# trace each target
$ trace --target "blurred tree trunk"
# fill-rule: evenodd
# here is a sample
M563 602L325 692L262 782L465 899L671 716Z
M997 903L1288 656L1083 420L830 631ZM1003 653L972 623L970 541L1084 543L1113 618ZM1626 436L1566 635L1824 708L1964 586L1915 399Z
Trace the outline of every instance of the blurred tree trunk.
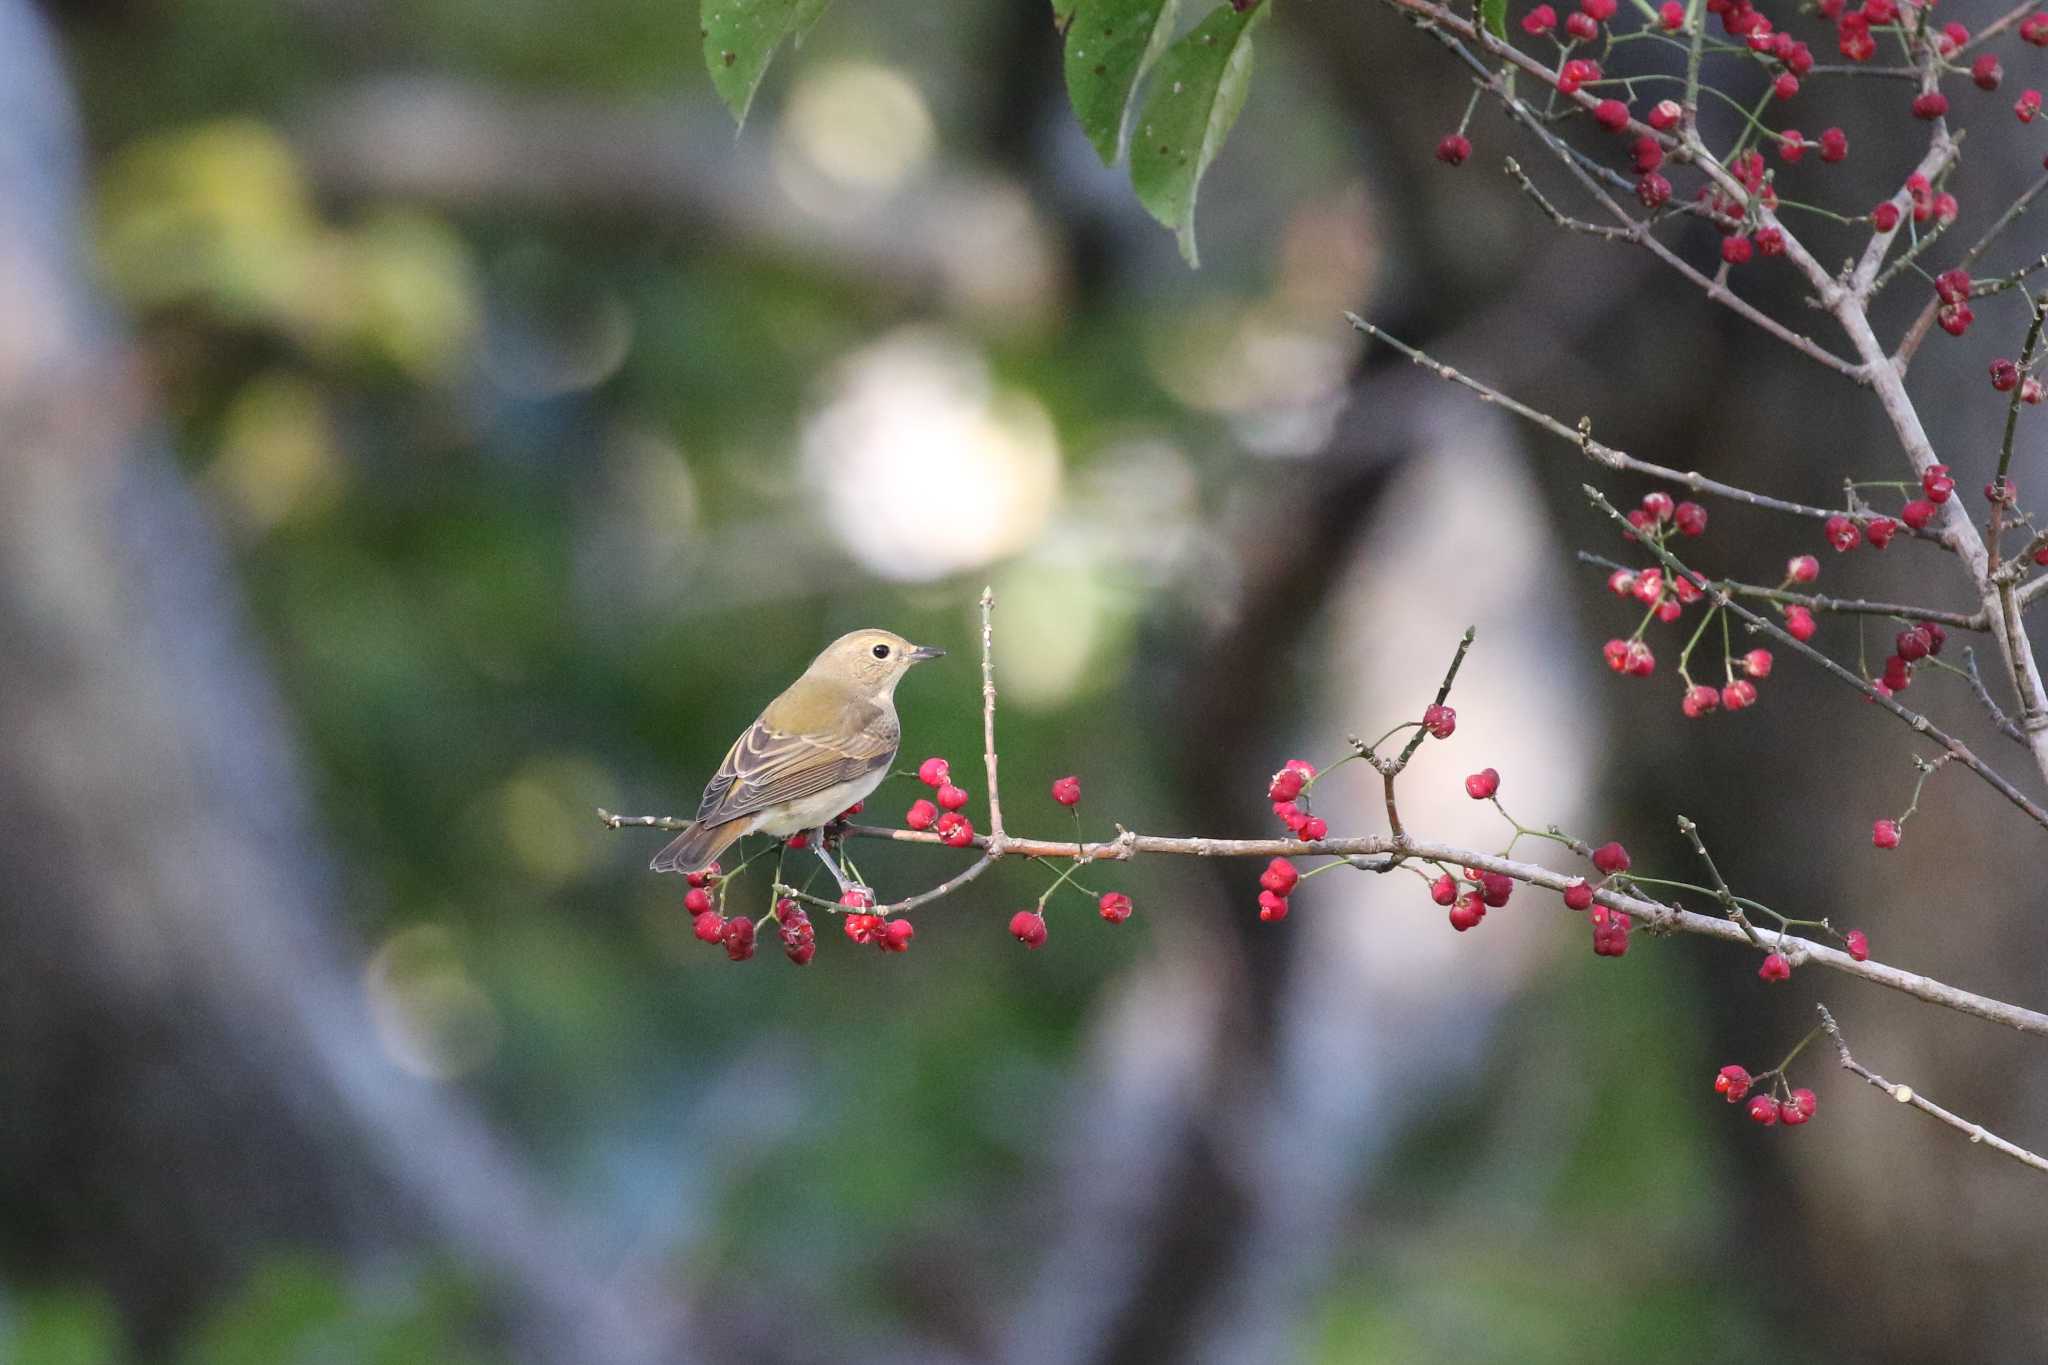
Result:
M676 1360L677 1336L593 1281L565 1248L515 1163L445 1093L398 1073L379 1053L348 949L334 938L336 894L276 698L243 624L223 548L147 416L147 398L80 281L79 134L49 34L24 0L0 0L0 438L0 876L7 888L0 940L0 1251L11 1279L92 1280L113 1294L143 1350L158 1355L196 1315L270 1251L318 1249L359 1270L392 1250L452 1256L496 1290L506 1333L536 1360Z

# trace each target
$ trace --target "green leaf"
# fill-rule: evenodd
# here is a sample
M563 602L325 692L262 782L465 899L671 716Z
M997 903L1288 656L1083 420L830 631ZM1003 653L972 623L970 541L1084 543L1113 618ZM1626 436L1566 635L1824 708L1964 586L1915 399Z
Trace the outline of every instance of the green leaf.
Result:
M704 58L715 87L742 127L757 89L778 46L788 37L801 38L823 13L830 0L702 0L701 18Z
M1507 0L1479 0L1479 15L1484 27L1496 37L1506 39L1506 28Z
M1179 0L1076 0L1066 41L1065 78L1070 100L1078 120L1106 166L1114 162L1118 153L1126 111L1136 85L1167 45L1178 14Z
M1225 3L1167 50L1157 69L1132 133L1131 180L1141 201L1157 220L1177 233L1183 256L1191 266L1199 264L1192 225L1199 183L1234 124L1246 97L1253 56L1252 34L1270 12L1273 0L1265 0L1245 12Z

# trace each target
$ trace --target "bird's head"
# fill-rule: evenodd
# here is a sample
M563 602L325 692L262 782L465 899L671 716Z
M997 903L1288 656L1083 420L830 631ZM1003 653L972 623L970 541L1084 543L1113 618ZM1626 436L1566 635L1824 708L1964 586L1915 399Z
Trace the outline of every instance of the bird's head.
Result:
M825 649L811 665L809 673L843 682L858 694L877 699L889 698L903 675L917 663L943 656L944 649L917 645L896 634L882 629L863 629L846 634Z

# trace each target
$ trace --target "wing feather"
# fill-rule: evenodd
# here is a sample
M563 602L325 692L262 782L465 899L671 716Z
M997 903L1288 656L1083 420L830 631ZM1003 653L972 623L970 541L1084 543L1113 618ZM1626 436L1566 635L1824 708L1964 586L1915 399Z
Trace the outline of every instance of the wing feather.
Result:
M715 824L814 795L888 765L894 759L900 732L894 716L878 707L867 707L865 713L848 716L851 724L832 734L793 734L780 732L760 718L737 740L706 789L696 817L700 823Z

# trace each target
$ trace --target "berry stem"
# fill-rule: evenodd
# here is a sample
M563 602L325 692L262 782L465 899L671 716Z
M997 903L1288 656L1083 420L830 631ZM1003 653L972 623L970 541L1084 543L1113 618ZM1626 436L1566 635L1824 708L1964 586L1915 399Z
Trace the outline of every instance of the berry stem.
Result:
M2006 481L2012 457L2016 428L2024 383L2013 387L2009 399L1995 482ZM2022 372L2030 370L2033 365L2043 330L2044 319L2048 319L2048 294L2037 298L2030 298L2031 321L2024 344L2020 364Z
M1699 834L1696 822L1681 814L1677 819L1678 829L1684 834L1706 866L1714 884L1713 895L1723 906L1729 918L1741 927L1754 945L1760 948L1765 946L1761 936L1750 923L1739 899L1734 894L1723 877Z

